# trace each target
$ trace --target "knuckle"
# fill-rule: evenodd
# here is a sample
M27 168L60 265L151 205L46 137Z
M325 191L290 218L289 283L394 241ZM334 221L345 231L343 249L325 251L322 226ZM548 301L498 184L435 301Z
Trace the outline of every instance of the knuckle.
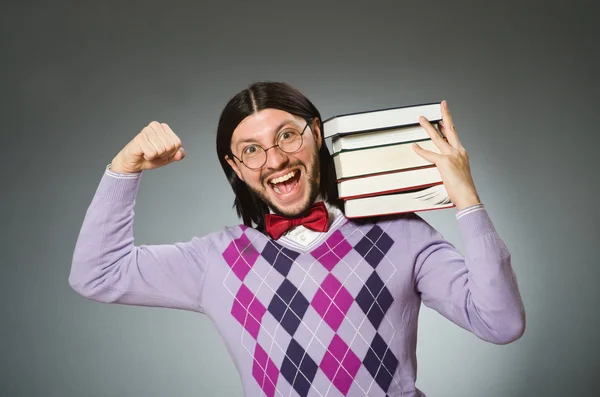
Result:
M455 162L460 161L461 161L462 157L462 156L457 150L453 150L451 154L450 155L451 160Z
M158 154L156 150L149 150L145 151L145 153L148 158L153 158L157 156Z
M147 140L151 132L151 129L147 126L145 127L144 127L139 135L141 136L145 136Z

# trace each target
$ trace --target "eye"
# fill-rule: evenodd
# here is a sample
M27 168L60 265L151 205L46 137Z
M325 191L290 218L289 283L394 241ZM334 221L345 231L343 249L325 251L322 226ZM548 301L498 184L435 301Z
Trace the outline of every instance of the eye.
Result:
M291 140L296 136L296 132L292 130L286 130L288 131L283 131L279 136L279 141L286 141Z
M243 154L250 155L256 154L258 151L258 147L255 145L249 145L243 150Z

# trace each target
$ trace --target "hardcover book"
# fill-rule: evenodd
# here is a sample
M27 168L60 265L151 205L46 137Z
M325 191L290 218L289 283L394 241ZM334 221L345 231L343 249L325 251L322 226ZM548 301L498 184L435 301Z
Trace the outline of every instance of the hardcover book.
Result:
M323 121L324 137L325 138L359 132L373 131L411 125L419 125L419 116L423 115L431 122L442 120L440 102L392 108L345 114L334 116Z

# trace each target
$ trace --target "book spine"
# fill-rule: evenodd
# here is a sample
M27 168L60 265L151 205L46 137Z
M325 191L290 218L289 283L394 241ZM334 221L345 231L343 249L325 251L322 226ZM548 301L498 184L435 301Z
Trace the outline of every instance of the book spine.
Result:
M412 109L421 107L425 109L431 108L432 104L438 107L442 104L438 101L412 105L371 110L351 113L341 114L328 118L323 121L325 139L330 138L336 135L340 135L350 133L374 131L391 128L396 128L404 126L419 125L418 121L414 122L401 122L396 125L391 125L383 127L371 128L362 128L358 130L348 131L340 131L340 120L349 117L351 117L369 113L386 113L390 111L396 111L400 110L402 115L403 114ZM441 114L438 109L434 112L440 116L433 116L431 113L428 117L429 121L437 121L441 120Z

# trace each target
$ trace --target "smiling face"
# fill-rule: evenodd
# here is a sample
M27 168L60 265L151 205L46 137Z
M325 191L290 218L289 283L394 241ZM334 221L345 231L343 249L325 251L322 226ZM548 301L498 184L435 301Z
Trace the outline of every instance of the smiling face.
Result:
M286 216L297 216L307 211L319 194L320 168L318 152L321 146L321 132L316 121L310 123L305 130L306 121L302 118L281 110L268 108L264 109L245 118L234 130L231 141L231 150L238 159L226 157L227 161L241 180L245 182L249 189L268 205L273 212ZM286 153L276 147L272 148L266 152L267 156L266 162L260 169L250 169L239 161L245 151L249 153L253 152L258 144L265 149L269 148L276 144L276 140L281 134L290 129L300 132L304 129L301 148L293 153Z

